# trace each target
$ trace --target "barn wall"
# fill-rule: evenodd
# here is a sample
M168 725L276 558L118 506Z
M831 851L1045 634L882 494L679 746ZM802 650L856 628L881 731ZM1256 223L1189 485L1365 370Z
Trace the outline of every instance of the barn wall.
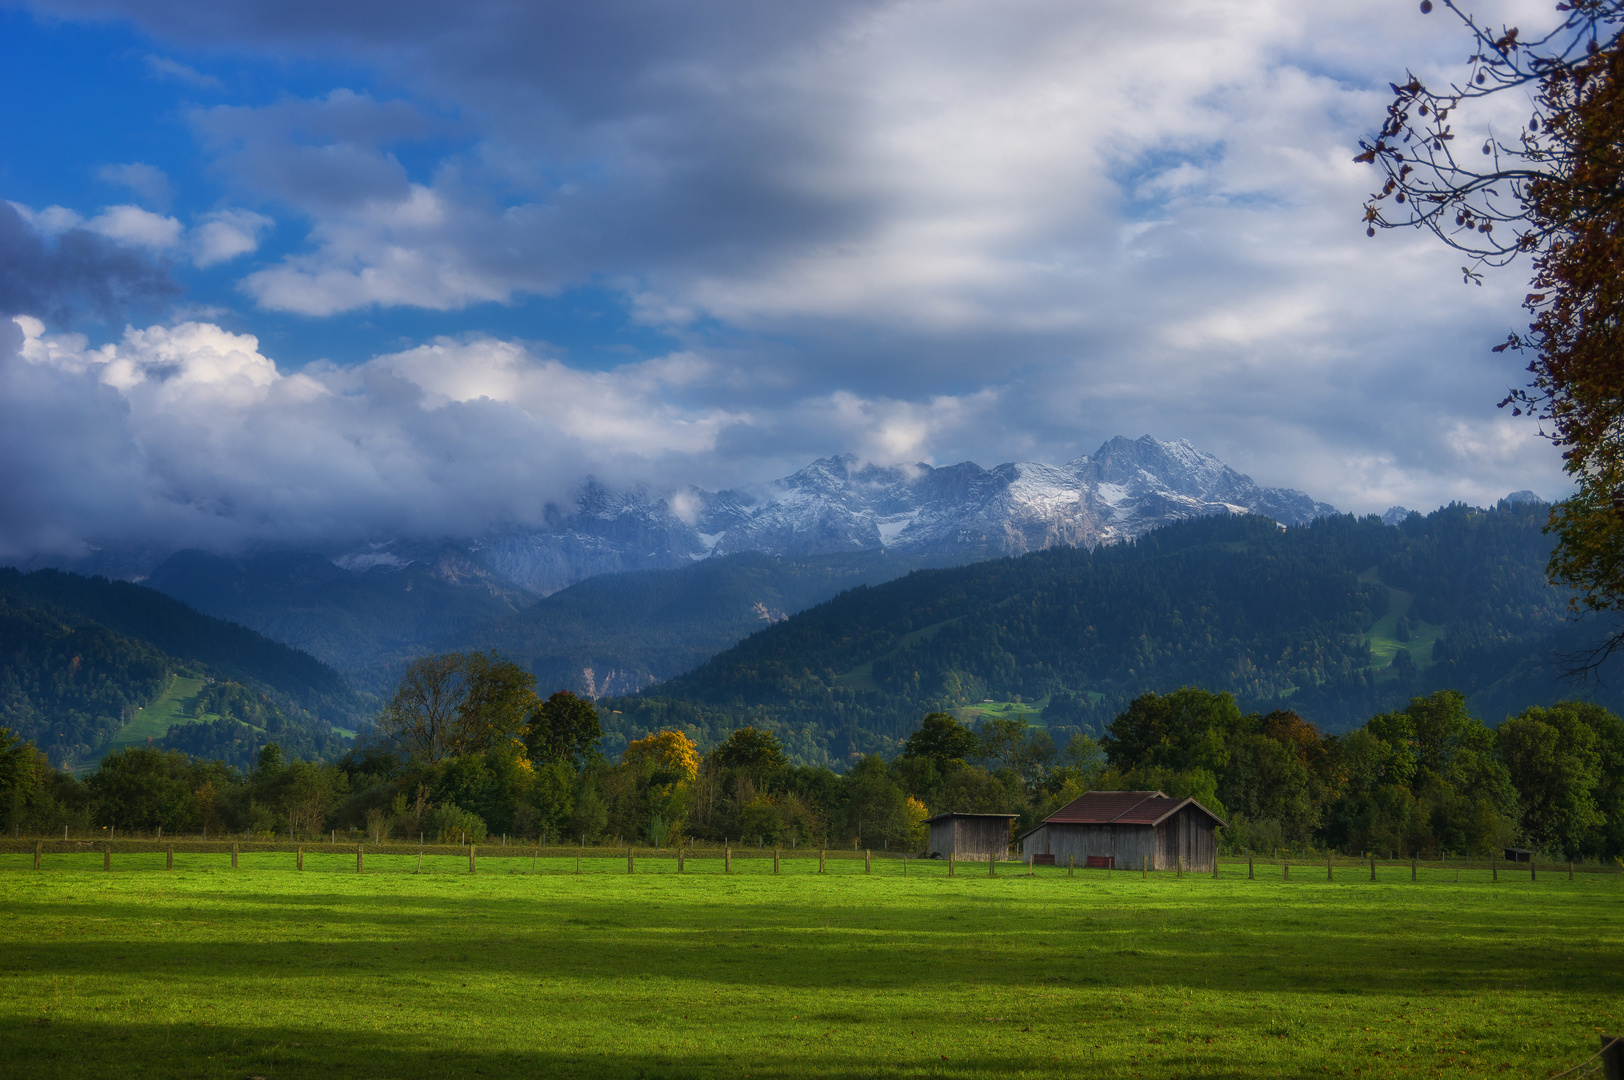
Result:
M991 858L1006 858L1009 850L1009 820L1001 818L956 818L957 834L956 859L985 861Z
M985 861L994 856L1001 859L1007 857L1009 849L1009 819L997 818L949 818L930 824L930 850L945 857L951 851L957 861Z
M1154 831L1148 826L1120 824L1083 824L1050 822L1025 838L1023 845L1023 854L1053 854L1058 865L1065 865L1068 856L1074 857L1077 865L1085 865L1089 855L1109 855L1115 857L1115 866L1121 869L1139 869L1143 859L1154 855Z

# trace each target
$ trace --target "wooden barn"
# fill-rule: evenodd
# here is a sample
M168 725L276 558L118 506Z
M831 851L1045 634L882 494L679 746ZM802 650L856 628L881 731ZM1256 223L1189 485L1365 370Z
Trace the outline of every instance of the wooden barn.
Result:
M929 830L929 852L944 859L951 853L956 861L984 861L1007 858L1009 852L1010 824L1018 815L982 813L946 813L927 819Z
M1023 854L1034 855L1034 862L1065 864L1071 856L1079 866L1139 869L1146 859L1151 869L1174 870L1181 855L1185 871L1213 871L1216 858L1216 829L1227 824L1192 798L1175 799L1160 791L1098 791L1081 795L1020 837Z

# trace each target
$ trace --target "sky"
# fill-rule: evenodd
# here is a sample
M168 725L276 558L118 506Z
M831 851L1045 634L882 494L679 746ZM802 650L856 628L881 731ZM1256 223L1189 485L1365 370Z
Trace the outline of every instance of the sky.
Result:
M1187 439L1266 485L1295 487L1349 512L1488 503L1521 488L1554 500L1569 489L1538 424L1496 408L1526 361L1489 349L1524 324L1525 265L1463 284L1460 255L1417 233L1365 237L1359 215L1375 174L1351 160L1407 69L1438 85L1460 77L1469 46L1458 24L1404 0L1325 5L1271 0L745 2L314 0L0 0L0 560L116 544L226 549L453 535L539 520L548 502L567 505L584 477L651 491L756 483L838 452L883 464L1073 460L1116 435ZM1483 4L1482 21L1538 28L1554 19L1550 2ZM1514 127L1520 102L1459 123Z

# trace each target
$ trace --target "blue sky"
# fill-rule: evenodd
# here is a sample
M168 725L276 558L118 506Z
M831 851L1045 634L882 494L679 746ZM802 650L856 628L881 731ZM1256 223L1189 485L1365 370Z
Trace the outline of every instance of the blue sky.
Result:
M1359 512L1565 489L1554 450L1495 406L1521 365L1487 350L1519 323L1520 270L1462 288L1455 256L1421 237L1364 238L1356 220L1370 176L1350 161L1356 139L1381 117L1386 81L1408 68L1444 80L1465 48L1456 28L1403 2L1337 7L1260 0L1107 6L1024 0L1005 5L887 0L776 5L618 0L595 5L45 0L0 6L0 307L0 452L0 556L122 542L233 546L475 532L495 521L529 520L592 473L614 484L722 486L779 476L818 456L849 451L877 461L1069 460L1116 434L1187 438L1256 477ZM1536 26L1548 4L1496 4L1483 17Z

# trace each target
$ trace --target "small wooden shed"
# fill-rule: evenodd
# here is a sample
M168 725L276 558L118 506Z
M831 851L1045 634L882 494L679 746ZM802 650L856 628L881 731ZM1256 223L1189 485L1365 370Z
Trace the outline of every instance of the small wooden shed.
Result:
M1009 852L1010 824L1018 815L998 813L946 813L927 819L930 854L945 858L951 853L956 861L985 861L1007 858Z
M1532 860L1533 856L1532 850L1512 847L1507 847L1503 849L1503 856L1506 861L1515 862L1528 862Z
M1100 791L1083 794L1020 837L1023 854L1034 855L1034 861L1062 863L1073 857L1077 866L1113 866L1124 869L1139 869L1143 864L1158 870L1175 870L1182 856L1184 870L1212 872L1216 858L1216 829L1227 824L1192 798L1175 799L1160 791Z

